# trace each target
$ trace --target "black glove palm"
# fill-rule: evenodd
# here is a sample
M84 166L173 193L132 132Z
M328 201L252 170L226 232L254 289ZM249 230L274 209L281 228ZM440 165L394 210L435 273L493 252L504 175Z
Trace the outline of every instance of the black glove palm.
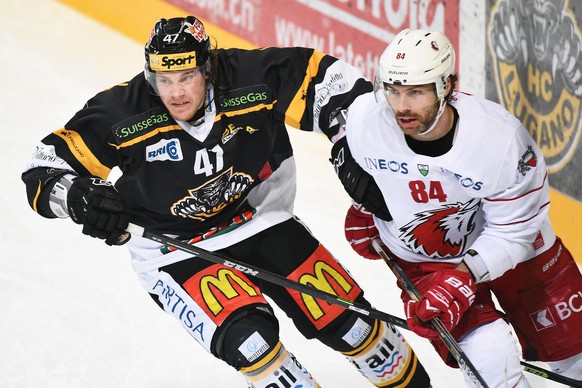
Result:
M121 245L128 242L130 235L124 231L128 226L128 217L126 213L120 196L118 192L111 183L94 176L80 177L74 180L67 195L67 205L70 217L75 223L83 225L83 233L92 237L103 239L107 245Z

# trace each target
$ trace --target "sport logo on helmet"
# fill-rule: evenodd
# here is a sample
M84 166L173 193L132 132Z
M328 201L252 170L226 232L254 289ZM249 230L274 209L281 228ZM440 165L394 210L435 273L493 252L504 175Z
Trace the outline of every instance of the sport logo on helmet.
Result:
M196 52L186 52L188 53L165 54L149 54L150 62L150 66L153 71L171 71L191 69L197 67Z
M435 42L437 41L431 41L431 48L436 51L439 51L439 47L437 43Z
M188 22L184 23L187 28L185 31L191 34L198 42L202 42L208 39L208 37L205 31L205 29L202 23L198 20L196 20L193 24Z
M473 199L466 203L446 204L439 208L428 210L415 214L415 219L400 228L400 239L414 252L437 258L443 258L457 256L464 252L467 242L467 238L475 228L474 218L480 206L479 199Z

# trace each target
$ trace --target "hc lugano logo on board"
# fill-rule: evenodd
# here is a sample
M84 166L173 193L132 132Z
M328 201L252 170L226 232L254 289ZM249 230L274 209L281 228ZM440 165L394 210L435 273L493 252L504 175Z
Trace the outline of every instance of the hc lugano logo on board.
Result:
M581 130L582 98L582 70L579 65L582 60L582 35L573 14L570 10L569 0L497 0L491 10L487 32L489 49L496 74L497 92L501 103L524 124L541 149L546 160L549 172L557 172L565 166L573 155L580 137Z

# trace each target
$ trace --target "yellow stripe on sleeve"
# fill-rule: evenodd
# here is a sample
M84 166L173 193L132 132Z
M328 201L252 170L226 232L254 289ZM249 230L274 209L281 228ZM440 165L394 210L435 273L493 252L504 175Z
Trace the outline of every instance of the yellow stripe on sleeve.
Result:
M93 153L89 149L79 134L75 131L69 130L62 128L53 133L64 140L73 156L92 174L101 178L106 179L111 169L101 163Z
M232 117L258 111L262 109L272 110L277 101L277 99L271 103L267 104L260 104L247 108L236 110L223 112L219 112L216 116L215 121L219 121L224 117Z
M36 194L34 198L32 206L34 211L37 213L38 213L38 201L41 191L42 183L39 179L39 183L38 185Z
M109 145L118 149L134 145L154 136L160 133L173 131L178 130L184 130L180 126L176 124L172 124L167 126L161 127L147 133L122 143L118 145L114 144L108 143Z
M306 94L308 85L317 73L319 68L320 63L325 54L315 50L311 58L310 58L305 77L301 86L297 92L287 110L285 117L285 123L290 126L295 128L299 128L301 119L306 109L306 103L305 94Z

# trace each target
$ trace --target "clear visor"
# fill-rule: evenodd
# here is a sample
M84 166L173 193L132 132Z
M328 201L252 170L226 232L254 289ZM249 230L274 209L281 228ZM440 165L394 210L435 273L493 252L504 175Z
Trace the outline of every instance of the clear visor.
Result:
M437 97L436 87L435 83L419 85L413 85L391 84L383 82L376 73L374 80L374 91L376 102L382 106L387 108L397 121L401 128L413 129L416 126L417 134L422 135L430 133L435 127L444 110L446 103L445 99Z
M434 84L414 85L389 84L382 81L376 73L374 80L374 93L376 101L379 105L384 105L388 104L391 109L396 112L421 111L436 105L440 105L441 101L437 95Z
M184 70L172 71L160 71L156 72L148 70L146 65L144 71L145 77L151 87L151 91L158 96L165 96L189 88L198 83L205 81L207 77L204 66Z

